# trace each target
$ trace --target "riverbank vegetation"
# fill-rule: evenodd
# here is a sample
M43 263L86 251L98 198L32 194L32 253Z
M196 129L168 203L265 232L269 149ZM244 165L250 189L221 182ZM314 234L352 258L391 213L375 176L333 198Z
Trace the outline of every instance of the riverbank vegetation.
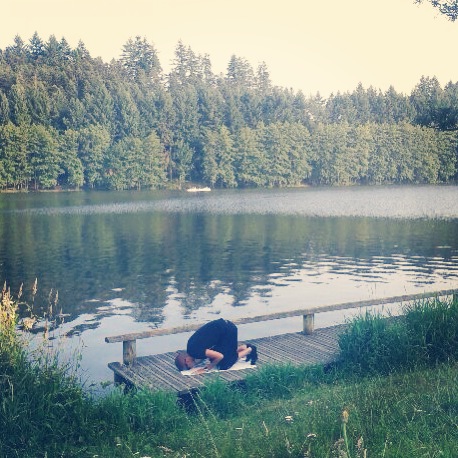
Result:
M17 303L5 286L2 292L0 320L0 428L0 455L4 457L214 457L402 457L455 457L458 452L458 391L456 358L458 345L458 301L433 300L407 305L404 317L387 320L378 315L369 314L355 319L340 339L341 357L339 363L331 367L310 367L274 366L262 368L248 378L243 387L231 387L215 380L185 405L177 404L175 394L138 392L125 395L116 390L102 397L93 397L81 386L69 365L63 365L45 351L31 352L26 350L24 335L16 333Z
M398 93L392 86L386 91L360 85L352 92L332 94L326 99L319 95L305 97L303 93L272 85L266 63L261 63L255 70L245 58L231 56L225 74L214 74L208 56L198 55L181 41L176 46L174 62L168 75L163 71L154 45L139 36L124 45L120 59L106 63L92 56L81 41L73 50L65 39L52 36L45 42L36 32L27 42L17 35L11 45L0 51L0 190L97 188L114 190L171 187L183 188L189 180L213 187L254 187L410 183L446 183L457 179L457 169L458 83L450 82L443 88L435 77L423 77L409 95Z

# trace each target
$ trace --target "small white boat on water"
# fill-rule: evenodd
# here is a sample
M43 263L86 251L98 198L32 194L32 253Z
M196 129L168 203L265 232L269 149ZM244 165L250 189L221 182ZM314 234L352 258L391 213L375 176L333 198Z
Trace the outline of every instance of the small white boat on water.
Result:
M198 188L196 187L192 187L185 190L188 192L207 192L211 191L211 188L207 187Z

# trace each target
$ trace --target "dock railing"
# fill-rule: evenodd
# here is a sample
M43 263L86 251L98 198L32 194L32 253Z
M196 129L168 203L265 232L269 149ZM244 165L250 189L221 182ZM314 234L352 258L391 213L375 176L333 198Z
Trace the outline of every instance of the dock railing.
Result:
M380 305L402 303L421 300L434 297L438 297L453 296L453 300L458 300L458 289L448 289L439 291L409 295L405 295L376 299L312 307L263 315L234 319L230 320L237 325L281 319L299 316L303 316L303 334L311 334L314 330L314 320L315 314L319 313L352 309L361 309ZM106 337L105 342L110 343L123 342L123 365L129 365L135 362L136 356L136 340L160 336L169 335L194 331L201 327L205 323L196 323L167 329L156 329L135 333Z

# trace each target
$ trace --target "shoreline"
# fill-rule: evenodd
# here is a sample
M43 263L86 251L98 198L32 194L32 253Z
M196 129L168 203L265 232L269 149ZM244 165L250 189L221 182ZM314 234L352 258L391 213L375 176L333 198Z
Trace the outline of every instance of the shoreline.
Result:
M118 192L133 191L137 192L150 191L181 191L185 192L194 188L201 188L210 189L207 185L188 182L183 186L179 187L175 186L170 186L152 189L152 188L113 190L114 189L91 188L81 188L77 189L60 187L53 189L8 189L0 190L0 194L12 194L57 193L93 192ZM458 186L458 181L454 181L439 183L388 183L366 184L358 183L335 185L327 185L303 184L291 186L254 187L215 188L211 188L212 190L237 189L255 189L259 190L276 189L289 189L324 188L345 189L363 187L373 188L378 187L402 187L447 186Z

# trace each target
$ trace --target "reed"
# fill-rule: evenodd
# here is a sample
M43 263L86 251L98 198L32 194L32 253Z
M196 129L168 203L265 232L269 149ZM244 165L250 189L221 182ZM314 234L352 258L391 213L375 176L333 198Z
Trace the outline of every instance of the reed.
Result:
M12 296L10 289L5 282L2 289L1 293L0 310L0 330L4 339L7 338L12 342L15 340L14 335L15 328L17 321L17 317L18 305ZM22 294L22 286L19 293Z

